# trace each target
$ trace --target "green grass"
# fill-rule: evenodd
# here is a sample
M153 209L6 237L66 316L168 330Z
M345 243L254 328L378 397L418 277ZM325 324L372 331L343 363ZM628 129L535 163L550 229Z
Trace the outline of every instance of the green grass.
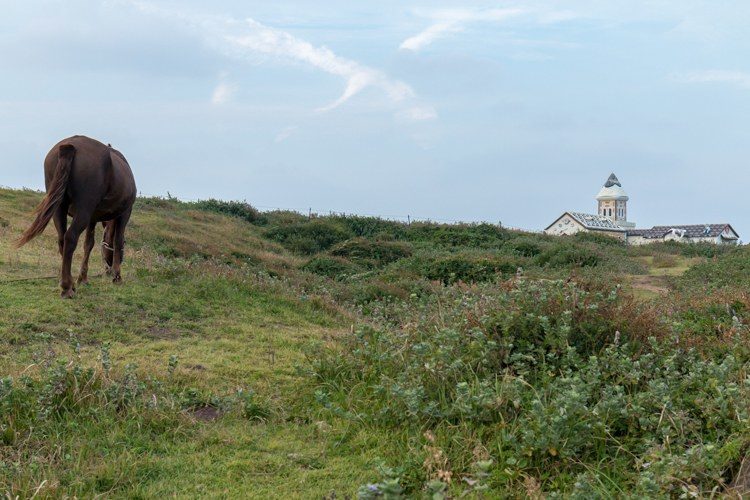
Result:
M79 342L81 366L98 367L102 343L109 343L113 371L122 372L127 364L135 364L139 377L160 380L170 394L193 388L207 400L231 395L240 387L253 390L274 408L273 417L264 423L252 422L232 412L212 422L195 421L188 409L178 406L168 416L170 429L143 437L136 418L105 415L100 419L69 419L39 431L49 433L37 441L35 435L20 451L0 446L0 492L25 497L37 491L42 496L107 494L148 497L178 492L180 497L249 495L258 498L320 497L333 491L350 494L367 478L376 445L340 451L335 445L342 430L332 426L324 433L305 406L311 401L295 366L303 364L311 347L341 335L348 327L347 319L328 310L321 302L300 296L263 274L250 262L255 258L270 269L295 266L298 259L259 236L252 226L227 217L189 210L169 211L147 205L137 212L127 237L129 245L122 286L97 276L70 301L59 300L56 278L0 284L0 377L41 377L48 362L75 357L71 345ZM0 213L9 226L0 228L0 281L56 274L59 263L52 227L37 241L18 251L11 247L12 239L19 234L39 196L32 192L0 191ZM178 356L178 365L172 376L168 372L169 356ZM92 273L97 269L101 257L92 255ZM20 453L31 462L14 464Z
M97 275L69 301L59 300L57 246L53 228L19 251L11 245L29 222L40 193L0 189L0 495L27 497L159 497L342 498L401 490L411 497L444 490L457 497L524 497L553 491L563 496L678 495L722 491L750 445L744 410L733 411L747 399L749 295L731 284L750 282L746 250L669 244L634 248L591 234L562 239L517 232L486 224L405 224L365 217L309 217L287 212L260 213L247 204L216 201L187 203L172 199L139 199L127 235L128 245L121 286ZM97 248L92 257L91 274L101 267ZM655 464L655 473L642 471L644 462Z

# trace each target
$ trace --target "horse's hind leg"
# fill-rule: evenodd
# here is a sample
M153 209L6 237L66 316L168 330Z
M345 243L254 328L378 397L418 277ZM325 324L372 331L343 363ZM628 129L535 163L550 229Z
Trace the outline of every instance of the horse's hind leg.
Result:
M122 281L121 272L121 265L123 261L125 241L124 236L125 230L131 214L130 209L127 212L115 219L113 246L114 250L112 271L113 279L113 283L118 283Z
M66 232L64 238L64 244L62 260L62 264L61 281L60 285L62 289L61 296L64 298L72 298L75 293L75 289L73 279L71 274L72 260L80 235L89 224L90 214L79 210L74 217L70 226Z
M54 224L58 235L58 247L60 255L63 256L65 231L67 231L68 203L62 202L53 215Z
M95 245L95 235L96 223L93 222L88 225L84 247L84 254L78 281L79 284L88 284L89 259L92 251Z

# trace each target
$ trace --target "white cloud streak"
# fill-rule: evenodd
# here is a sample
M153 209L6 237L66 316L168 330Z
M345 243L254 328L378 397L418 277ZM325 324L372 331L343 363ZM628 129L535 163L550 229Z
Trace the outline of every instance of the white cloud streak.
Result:
M741 71L723 70L708 70L702 71L673 75L672 79L682 83L697 83L701 84L710 83L716 83L732 85L743 88L750 89L750 73Z
M289 138L299 127L297 126L290 126L286 127L278 133L274 140L277 144L282 142Z
M183 12L168 10L140 0L130 0L129 3L145 13L180 22L195 30L215 49L232 58L257 62L259 57L269 57L277 60L307 64L324 72L342 78L345 82L344 91L336 100L317 109L322 112L333 110L368 88L375 88L384 92L390 102L400 106L416 99L415 91L407 84L391 77L379 70L340 56L325 46L316 46L285 31L265 25L251 18L241 21L235 19L189 15ZM225 102L232 92L221 84L215 89L213 102Z
M384 91L392 101L399 102L414 96L414 91L404 82L391 79L382 72L349 59L338 56L326 47L317 47L286 32L266 26L252 19L247 19L246 24L248 28L244 34L236 36L228 35L224 37L225 41L235 47L255 53L290 59L308 64L330 74L341 77L346 80L346 86L342 95L332 103L319 109L325 111L336 108L367 87L377 87Z
M233 95L237 89L236 85L221 81L215 88L212 94L211 102L216 105L222 105L230 101Z
M464 9L443 10L434 12L429 16L434 23L418 34L408 38L402 42L399 48L416 52L431 44L436 40L449 34L462 31L467 24L478 22L501 22L513 17L521 15L528 12L522 9L512 8L507 9L492 9L476 11Z
M406 109L398 113L398 117L404 119L412 121L419 121L432 120L437 118L437 113L435 109L429 106L415 106Z

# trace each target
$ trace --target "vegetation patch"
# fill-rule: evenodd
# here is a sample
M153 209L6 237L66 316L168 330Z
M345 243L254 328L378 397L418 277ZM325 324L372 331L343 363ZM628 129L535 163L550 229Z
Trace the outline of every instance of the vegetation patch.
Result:
M670 242L634 248L590 232L562 238L510 230L491 224L403 223L361 216L312 216L286 211L258 212L247 204L212 200L196 204L169 198L138 199L129 229L123 285L98 276L71 301L57 300L58 247L52 229L19 251L11 246L42 194L0 189L0 213L7 224L0 233L0 496L19 497L185 497L348 498L638 497L704 497L727 495L750 450L748 382L750 367L750 260L746 249ZM97 254L92 257L92 276L102 264Z
M342 242L331 249L330 253L335 256L342 257L369 267L381 267L401 259L412 255L412 248L409 244L393 241L375 240L359 237Z
M443 306L437 311L424 301L400 318L397 327L360 327L341 348L322 352L314 359L312 373L318 383L317 400L329 413L351 420L352 424L410 430L410 445L381 483L373 483L373 491L400 491L409 495L422 491L452 491L463 479L474 485L477 468L487 471L482 480L493 491L528 491L530 477L536 489L564 496L607 497L626 491L642 497L708 492L718 484L729 485L742 460L742 450L748 442L750 388L745 373L750 361L747 350L706 357L691 349L676 348L665 328L654 321L653 314L617 292L586 291L571 283L520 281L507 291L485 286L467 290L448 289L435 300Z
M266 236L272 240L280 243L287 249L295 253L305 255L312 255L329 249L334 245L352 237L352 233L344 226L335 222L320 219L316 219L309 222L300 222L274 227L268 230Z

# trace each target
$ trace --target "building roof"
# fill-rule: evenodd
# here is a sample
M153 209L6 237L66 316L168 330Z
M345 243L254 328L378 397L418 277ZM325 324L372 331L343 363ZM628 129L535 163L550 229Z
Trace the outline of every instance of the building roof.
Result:
M620 182L614 173L611 173L604 185L604 187L611 187L615 185L621 187L622 187Z
M728 237L724 236L727 239L738 239L739 237L730 224L709 224L687 225L659 226L655 226L649 229L635 229L627 231L628 236L640 236L647 239L661 239L674 230L678 232L682 233L682 237L695 238L715 238L721 236L725 229L729 228L733 236Z
M626 201L629 199L622 187L620 182L614 173L611 174L601 189L596 197L597 200L622 200Z
M595 214L591 214L576 212L567 212L570 216L587 229L595 230L618 231L624 231L626 230L616 224L609 218Z

